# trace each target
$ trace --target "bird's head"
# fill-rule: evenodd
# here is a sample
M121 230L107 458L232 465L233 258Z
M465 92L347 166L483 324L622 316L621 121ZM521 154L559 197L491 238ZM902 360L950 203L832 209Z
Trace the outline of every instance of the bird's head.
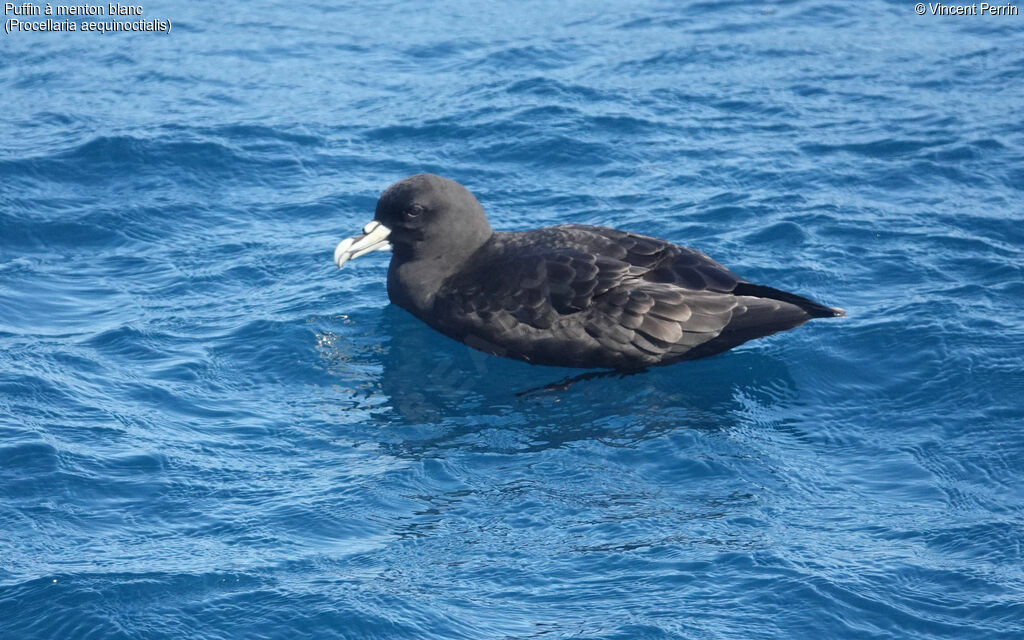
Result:
M383 192L377 204L374 219L363 228L364 234L344 239L336 248L334 258L339 267L348 261L376 250L393 249L395 259L404 262L421 261L438 262L456 266L489 239L492 231L481 205L466 188L452 180L431 174L418 174L397 182Z

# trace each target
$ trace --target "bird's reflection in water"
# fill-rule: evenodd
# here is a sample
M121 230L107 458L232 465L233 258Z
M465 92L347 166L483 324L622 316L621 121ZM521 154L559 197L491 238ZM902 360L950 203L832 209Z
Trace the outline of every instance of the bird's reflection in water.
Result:
M795 385L783 360L763 354L763 345L707 359L658 368L634 375L583 380L564 390L540 391L517 397L517 393L581 374L584 370L536 366L484 354L441 336L399 308L389 305L377 315L363 316L358 322L377 322L373 329L359 330L355 325L323 352L339 379L339 390L358 397L373 420L379 442L396 455L420 456L456 446L503 452L540 450L590 438L627 442L647 439L676 428L727 429L746 419L752 404L763 410L793 401L796 395Z

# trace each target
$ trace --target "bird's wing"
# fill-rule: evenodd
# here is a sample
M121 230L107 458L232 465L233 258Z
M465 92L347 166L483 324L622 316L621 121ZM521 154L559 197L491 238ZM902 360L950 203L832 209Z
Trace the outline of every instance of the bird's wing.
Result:
M532 242L529 252L516 247L481 270L492 277L460 283L447 290L444 303L452 305L464 317L476 317L487 323L519 322L537 329L548 329L569 315L578 318L582 329L607 349L635 352L639 356L660 356L674 350L681 353L718 336L743 302L729 292L743 280L700 252L657 239L598 227L564 226L549 229L546 243Z
M633 274L644 281L669 284L695 291L731 292L743 279L702 252L660 239L626 232L610 228L579 225L565 225L564 229L591 234L609 243L603 252L629 264Z
M843 315L840 309L826 307L804 297L746 281L701 252L653 238L600 227L567 225L504 236L501 250L488 252L485 263L478 264L445 287L437 301L453 320L451 333L457 336L479 331L482 324L493 342L531 343L531 330L545 331L544 341L564 339L563 349L585 346L587 335L614 359L638 366L712 355L753 339L798 326L811 318Z
M742 311L739 298L730 294L683 289L673 285L641 281L619 286L595 301L593 310L587 315L584 327L586 332L604 347L617 351L638 351L640 356L652 356L656 360L673 353L682 354L697 346L717 337L730 322L738 309Z

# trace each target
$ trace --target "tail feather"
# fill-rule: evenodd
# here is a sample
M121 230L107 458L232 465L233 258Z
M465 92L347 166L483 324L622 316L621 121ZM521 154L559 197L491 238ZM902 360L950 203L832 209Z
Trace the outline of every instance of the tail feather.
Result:
M736 285L732 293L736 295L750 296L778 300L792 304L800 308L813 318L834 317L844 317L846 313L844 309L837 307L828 307L802 296L766 286L745 282L741 282Z
M687 351L682 359L693 359L706 357L728 350L745 342L797 327L814 318L845 316L845 311L836 307L828 307L801 296L769 287L745 282L740 282L731 293L745 298L743 304L736 308L730 321L716 337Z

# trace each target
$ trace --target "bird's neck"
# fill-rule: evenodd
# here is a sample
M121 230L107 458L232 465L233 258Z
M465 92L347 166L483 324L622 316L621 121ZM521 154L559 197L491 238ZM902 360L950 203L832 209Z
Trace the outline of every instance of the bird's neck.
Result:
M464 241L456 246L448 246L433 252L428 248L415 253L402 251L397 245L389 267L387 287L389 297L393 303L420 317L432 309L436 295L446 281L465 267L475 253L489 241L493 234L489 228L472 242Z

